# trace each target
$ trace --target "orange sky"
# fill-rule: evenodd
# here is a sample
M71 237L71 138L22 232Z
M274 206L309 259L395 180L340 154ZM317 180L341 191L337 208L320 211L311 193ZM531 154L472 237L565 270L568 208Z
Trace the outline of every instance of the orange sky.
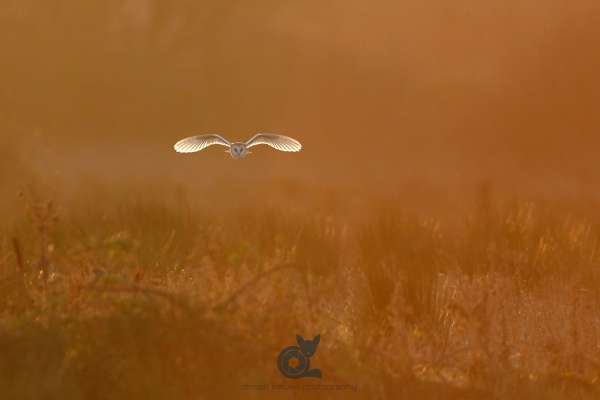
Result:
M210 169L218 175L242 178L249 173L264 177L284 176L316 182L361 182L382 184L391 188L400 183L421 182L450 186L492 179L516 190L534 187L548 191L595 190L600 171L596 166L600 121L600 4L596 1L517 0L503 1L383 1L367 3L358 0L244 2L228 0L162 2L149 0L72 1L6 0L0 8L0 44L2 48L0 102L0 132L22 149L29 145L27 160L40 170L74 177L84 174L125 180L142 176L182 181L201 178L192 172ZM193 133L220 132L234 139L244 139L257 130L280 132L300 139L306 148L299 156L260 151L241 169L217 148L188 158L172 153L171 146L177 139Z

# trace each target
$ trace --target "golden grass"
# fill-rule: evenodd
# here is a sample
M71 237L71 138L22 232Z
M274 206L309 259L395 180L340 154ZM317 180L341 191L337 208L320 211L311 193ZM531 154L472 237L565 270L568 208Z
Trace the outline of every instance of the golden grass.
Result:
M598 398L600 361L598 306L600 224L592 214L540 202L499 202L484 192L465 215L434 219L406 211L396 202L373 202L352 213L301 188L294 189L310 200L291 209L288 203L260 208L242 195L238 204L230 208L216 206L217 194L197 206L182 193L174 196L105 192L97 188L83 188L74 198L48 200L49 192L38 188L23 191L16 214L6 220L0 233L0 385L3 399L183 399L311 397L322 398ZM358 392L320 392L244 390L242 385L315 383L312 379L289 382L277 372L277 353L299 334L310 337L319 333L322 341L311 365L323 370L323 384L357 384Z

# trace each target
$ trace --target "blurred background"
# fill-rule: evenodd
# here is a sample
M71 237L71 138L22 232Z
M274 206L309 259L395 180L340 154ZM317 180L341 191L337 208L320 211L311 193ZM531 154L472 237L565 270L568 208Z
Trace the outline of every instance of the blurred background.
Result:
M196 188L220 181L247 182L281 179L328 187L367 188L372 193L409 187L411 191L443 190L447 199L485 179L509 193L538 193L555 196L594 195L600 170L596 166L600 114L596 110L600 97L600 5L596 0L494 1L457 0L451 3L440 0L379 1L368 4L354 0L244 2L231 0L179 1L137 0L75 1L5 0L0 7L1 84L0 91L0 130L3 142L0 184L9 185L25 169L74 185L83 178L115 183L168 181ZM242 164L231 160L218 148L185 157L172 151L173 143L184 136L217 131L231 139L244 140L258 130L282 133L299 139L305 147L301 154L281 154L262 147Z
M399 1L317 0L172 0L1 0L0 7L0 397L4 399L240 399L240 384L287 383L276 368L277 354L298 335L322 337L313 367L323 369L323 382L358 385L360 398L555 399L600 399L600 190L597 148L600 143L600 2L596 0L405 0ZM305 145L301 153L281 153L262 145L244 160L233 160L218 145L196 154L176 154L172 145L185 136L217 132L232 140L246 140L258 131L285 134ZM249 391L249 398L282 397ZM313 398L336 398L327 391Z

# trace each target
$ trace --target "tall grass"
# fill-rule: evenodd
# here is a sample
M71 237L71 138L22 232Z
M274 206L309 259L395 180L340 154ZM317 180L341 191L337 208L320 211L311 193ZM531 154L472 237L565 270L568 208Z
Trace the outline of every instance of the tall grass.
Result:
M275 360L280 349L293 343L295 335L321 335L322 341L313 363L324 371L323 383L356 384L359 392L343 394L369 399L407 397L432 398L597 398L600 365L598 305L598 220L548 204L533 202L500 202L484 195L466 215L450 220L436 219L405 211L398 203L383 207L373 204L352 214L322 204L317 197L306 207L258 207L248 201L226 211L196 206L181 194L172 199L149 195L101 194L54 200L24 191L19 211L0 233L0 392L3 398L96 399L281 397L282 393L243 390L240 385L265 383L302 385L306 381L288 382L277 372ZM332 393L321 391L313 393L317 398L337 398ZM292 390L288 395L299 397L307 394Z

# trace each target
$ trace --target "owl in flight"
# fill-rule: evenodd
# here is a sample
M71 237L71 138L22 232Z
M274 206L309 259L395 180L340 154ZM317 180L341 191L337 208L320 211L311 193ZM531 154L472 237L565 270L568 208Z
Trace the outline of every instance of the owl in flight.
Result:
M216 134L210 134L187 137L179 141L174 145L174 149L180 153L190 153L202 150L209 146L217 144L228 147L227 151L235 159L243 158L251 153L248 149L256 145L265 144L277 150L288 152L296 152L300 151L302 147L301 143L294 139L286 136L266 133L258 133L246 142L230 142L220 135Z

